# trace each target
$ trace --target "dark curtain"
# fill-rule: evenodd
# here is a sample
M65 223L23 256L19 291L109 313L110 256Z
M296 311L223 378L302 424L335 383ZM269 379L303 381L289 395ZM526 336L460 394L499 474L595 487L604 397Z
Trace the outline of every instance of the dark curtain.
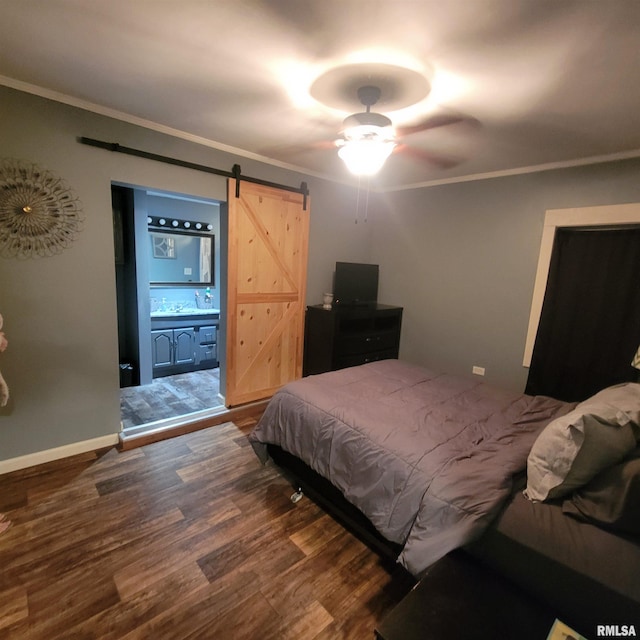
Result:
M614 229L595 229L563 228L556 231L548 281L526 389L531 395L546 395L567 401L582 401L605 387L625 381L637 381L639 372L629 365L640 343L640 228L627 227Z

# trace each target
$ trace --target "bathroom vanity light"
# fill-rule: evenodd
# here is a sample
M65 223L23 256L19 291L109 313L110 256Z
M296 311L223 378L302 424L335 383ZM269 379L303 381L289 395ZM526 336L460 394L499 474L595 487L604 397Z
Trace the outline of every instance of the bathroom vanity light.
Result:
M184 230L184 232L194 233L196 231L207 231L212 232L214 228L213 224L209 224L197 221L176 219L170 219L168 220L162 217L148 216L147 221L150 229L162 227L170 226L177 230L177 231Z

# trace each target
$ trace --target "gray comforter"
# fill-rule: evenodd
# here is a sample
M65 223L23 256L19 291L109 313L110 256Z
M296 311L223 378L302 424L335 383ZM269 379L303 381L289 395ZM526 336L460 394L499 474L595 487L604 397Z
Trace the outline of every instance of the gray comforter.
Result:
M543 397L534 397L499 389L468 378L438 374L393 359L309 377L290 383L276 393L249 439L261 460L267 460L266 443L274 443L299 458L338 488L351 503L364 513L382 535L389 540L404 545L399 560L416 577L447 552L478 537L495 516L512 489L512 476L526 467L527 455L538 433L550 420L569 411L574 405Z

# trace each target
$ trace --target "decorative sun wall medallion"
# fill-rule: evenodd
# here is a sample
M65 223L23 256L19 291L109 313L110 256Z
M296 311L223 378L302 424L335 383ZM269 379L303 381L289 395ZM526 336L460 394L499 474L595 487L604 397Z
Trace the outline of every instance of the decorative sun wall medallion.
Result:
M55 174L32 163L14 159L2 159L0 163L0 256L21 258L56 255L69 246L81 229L82 217L81 203L66 182Z

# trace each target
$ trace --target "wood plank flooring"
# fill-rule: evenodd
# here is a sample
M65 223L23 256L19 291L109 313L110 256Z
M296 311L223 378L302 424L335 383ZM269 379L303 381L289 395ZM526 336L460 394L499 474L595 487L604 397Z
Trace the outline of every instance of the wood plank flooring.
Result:
M413 582L401 569L387 564L305 497L295 505L288 499L293 490L274 465L261 466L245 437L256 421L250 418L237 424L229 423L127 451L108 450L87 454L0 476L0 509L14 524L0 536L0 639L108 639L252 639L305 640L372 639L376 623L408 592Z

